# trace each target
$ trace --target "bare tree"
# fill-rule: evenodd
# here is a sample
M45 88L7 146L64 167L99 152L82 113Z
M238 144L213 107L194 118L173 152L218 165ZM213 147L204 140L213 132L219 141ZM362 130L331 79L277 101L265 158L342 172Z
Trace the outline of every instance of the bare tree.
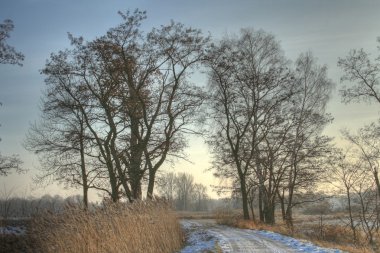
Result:
M193 188L194 202L194 210L197 211L202 211L207 210L207 204L208 198L207 191L207 187L202 184L195 183Z
M168 201L173 204L174 202L176 190L176 175L174 172L170 172L168 173L164 173L158 177L158 194L162 197L163 197Z
M363 127L358 130L357 134L353 134L346 130L342 130L342 134L344 138L352 144L358 159L363 160L362 167L366 170L373 180L377 191L380 197L380 183L379 179L380 157L380 122L372 123Z
M357 196L360 204L359 219L362 228L370 245L372 246L374 250L378 250L374 239L376 234L379 230L379 196L376 191L373 190L374 182L368 178L365 174L361 174L359 179L354 186L353 189Z
M185 173L177 173L169 172L160 174L157 184L158 192L160 197L164 197L166 200L170 201L177 210L196 211L202 211L207 210L208 206L207 202L209 199L207 193L207 187L201 184L194 182L194 178L191 174Z
M21 167L22 162L18 155L4 156L0 154L0 176L6 176L10 174L12 170L14 170L18 173L21 173L25 171L26 170Z
M371 60L370 54L361 49L357 50L355 49L350 51L348 55L344 58L339 58L338 62L338 66L344 71L344 75L340 78L342 82L347 81L356 83L345 86L340 90L342 97L343 102L347 103L352 102L358 102L362 101L371 102L375 102L380 103L380 92L379 88L380 82L379 83L380 73L380 56L373 60ZM380 43L380 36L377 41ZM380 47L377 48L380 50Z
M310 52L305 54L300 55L295 64L294 80L296 92L292 96L288 113L292 125L287 134L286 146L290 155L288 163L290 167L287 171L286 182L283 186L281 200L286 202L285 219L288 225L292 227L292 219L293 196L295 192L304 189L308 189L313 185L320 180L323 174L323 162L322 158L328 154L330 148L329 144L332 139L322 135L322 130L332 121L332 117L325 112L325 108L335 84L327 77L327 66L318 66L316 60Z
M377 124L373 123L358 130L357 134L352 134L346 130L342 131L343 136L351 144L349 151L346 155L338 154L338 158L335 158L332 173L332 179L338 179L342 184L345 190L348 204L348 212L350 220L350 226L353 233L354 240L356 240L359 234L356 231L358 226L360 226L371 246L376 250L375 236L379 231L379 221L380 213L379 209L380 205L379 196L378 164L379 156ZM352 208L355 204L356 208Z
M214 167L217 174L228 176L233 175L238 179L242 198L244 218L249 219L248 203L247 178L253 173L252 167L259 181L259 192L262 193L265 179L259 156L259 146L264 140L275 111L288 99L292 92L290 71L287 67L287 62L284 57L278 43L273 36L262 31L242 30L240 36L234 39L226 38L211 50L209 57L209 70L210 79L209 84L212 121L211 126L211 136L208 144L213 148L214 160Z
M177 196L176 202L176 206L177 210L188 210L190 205L192 196L193 196L194 186L194 178L192 175L185 173L178 173L177 177L176 178L176 198Z
M354 187L360 179L362 173L360 170L360 165L354 160L350 158L349 150L343 153L343 150L335 149L332 154L331 159L329 162L330 168L329 178L329 182L339 189L343 190L346 196L347 204L347 208L349 219L349 225L353 235L354 242L357 242L358 238L358 234L357 229L358 224L355 219L355 214L353 208L353 203Z
M18 52L11 46L6 43L6 40L10 37L10 33L14 28L13 20L7 19L0 23L0 63L3 64L16 64L22 66L22 63L20 63L24 60L24 56L22 53Z
M41 122L31 125L24 144L25 148L33 152L39 156L41 167L41 174L35 178L38 183L50 182L51 180L60 182L69 186L82 187L84 207L88 208L88 193L89 189L94 188L99 190L108 191L108 189L102 187L104 179L106 175L105 171L99 168L100 165L93 153L91 151L92 148L90 140L86 136L86 131L84 121L81 113L75 110L75 106L69 103L65 105L61 104L61 108L51 108L45 102L44 107L44 114Z
M204 99L204 92L197 86L187 81L192 68L204 58L205 47L209 41L209 37L203 37L200 31L174 22L145 34L140 28L141 23L146 17L146 13L137 10L133 13L119 13L123 20L122 24L109 30L107 34L87 43L83 38L69 37L73 48L52 55L43 72L46 76L47 91L46 100L49 107L60 108L69 100L83 121L87 141L91 143L91 155L97 158L107 171L112 201L118 201L121 193L130 201L142 198L142 183L144 178L148 178L147 196L152 197L156 172L169 157L183 157L182 151L186 146L185 134L193 132L190 127Z

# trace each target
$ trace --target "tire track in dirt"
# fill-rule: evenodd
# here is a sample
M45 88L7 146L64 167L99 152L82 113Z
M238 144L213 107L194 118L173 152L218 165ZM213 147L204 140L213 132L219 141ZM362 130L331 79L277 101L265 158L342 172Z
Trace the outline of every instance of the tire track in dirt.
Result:
M208 229L215 237L219 239L219 245L224 253L252 253L256 252L269 253L288 253L297 252L293 249L292 249L286 245L270 239L264 237L254 231L244 231L244 230L227 227L226 226L212 225Z
M224 253L252 253L256 252L265 253L289 253L298 252L291 248L287 245L277 241L265 237L261 235L256 231L250 230L244 230L215 224L213 220L190 220L184 222L200 231L201 230L210 234L216 239L218 244Z

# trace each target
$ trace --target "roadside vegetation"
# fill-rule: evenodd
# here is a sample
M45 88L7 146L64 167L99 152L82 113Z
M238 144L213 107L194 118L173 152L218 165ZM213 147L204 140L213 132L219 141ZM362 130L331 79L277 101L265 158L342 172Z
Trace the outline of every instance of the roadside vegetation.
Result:
M315 213L309 213L310 209L305 212L297 209L295 213L295 217L293 229L292 229L284 222L278 222L272 225L250 220L244 220L241 212L241 210L225 209L219 209L214 212L214 216L218 224L230 226L244 229L265 230L296 238L310 241L322 247L329 248L334 248L342 250L346 252L359 253L370 253L377 252L369 242L365 232L359 228L358 229L354 240L354 236L350 227L347 223L348 215L344 212L333 212L321 213L317 209ZM376 234L374 238L376 243L380 243L380 235ZM281 218L281 214L277 212L276 213L275 217Z
M183 240L184 236L177 218L174 213L164 201L147 201L145 202L136 202L132 204L120 203L111 203L97 207L93 207L92 210L84 210L81 206L75 205L66 205L64 209L58 212L42 211L34 215L28 223L26 235L20 236L10 236L0 235L3 241L1 250L6 250L6 252L19 252L16 250L22 250L25 252L39 252L43 253L54 252L110 252L137 253L141 252L162 253L170 253L178 251L183 245ZM22 245L22 249L18 248Z

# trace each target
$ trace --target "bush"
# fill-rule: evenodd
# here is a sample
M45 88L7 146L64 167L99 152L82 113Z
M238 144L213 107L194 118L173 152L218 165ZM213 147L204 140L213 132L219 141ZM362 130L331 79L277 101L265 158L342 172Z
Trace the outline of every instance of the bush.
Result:
M217 224L223 225L234 226L236 227L241 215L236 211L230 208L216 208L214 212L214 216Z

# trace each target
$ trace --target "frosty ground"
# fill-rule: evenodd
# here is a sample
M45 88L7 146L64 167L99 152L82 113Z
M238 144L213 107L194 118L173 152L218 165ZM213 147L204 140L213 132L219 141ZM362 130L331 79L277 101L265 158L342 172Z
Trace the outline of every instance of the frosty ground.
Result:
M211 220L182 220L181 223L187 234L187 246L178 253L214 252L216 252L217 247L225 253L231 253L270 252L306 252L329 253L341 253L342 251L334 249L321 248L307 241L300 240L267 231L263 231L243 229L233 228L216 224Z

